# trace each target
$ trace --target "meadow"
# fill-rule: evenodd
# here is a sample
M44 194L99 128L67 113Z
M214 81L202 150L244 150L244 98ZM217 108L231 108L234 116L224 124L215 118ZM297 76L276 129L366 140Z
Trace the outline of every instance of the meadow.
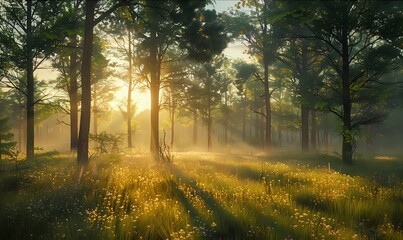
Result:
M354 165L344 166L337 156L276 153L271 156L194 153L176 153L173 163L155 163L143 154L97 156L92 159L87 171L78 182L74 157L53 152L39 154L34 162L20 165L18 171L13 163L0 162L0 239L403 239L403 160L383 158L376 160L357 160Z

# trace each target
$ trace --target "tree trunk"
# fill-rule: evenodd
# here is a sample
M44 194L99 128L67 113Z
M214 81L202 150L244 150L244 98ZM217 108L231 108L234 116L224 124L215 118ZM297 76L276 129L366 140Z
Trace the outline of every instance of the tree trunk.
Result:
M260 125L259 114L257 113L255 113L255 137L256 143L257 143L261 142L259 141L260 139Z
M365 146L366 151L366 155L372 160L374 159L374 129L373 125L369 125L365 127L366 131Z
M155 30L151 30L151 42L149 63L150 65L150 77L151 99L151 136L150 151L152 156L155 161L159 161L160 157L159 152L159 100L160 80L159 76L160 64L158 64L157 53L157 45L156 34Z
M69 71L70 85L69 93L70 105L70 151L75 152L77 151L78 131L78 93L77 95L78 88L77 71L78 63L78 58L77 51L73 50L70 54L70 67ZM78 46L78 42L77 35L73 35L70 39L70 43L72 48L76 49Z
M197 143L197 131L198 119L197 110L194 110L193 115L193 144L196 145Z
M97 83L93 83L93 95L92 97L94 102L93 103L93 129L94 135L97 135L98 133L98 126L97 121L98 113L98 109L97 96L98 98L97 91ZM96 143L95 144L96 146Z
M24 111L22 107L19 112L18 130L18 150L21 151L22 151L23 147L23 141L24 143L23 135L24 127L23 123L24 121L23 117L24 115ZM18 100L19 104L19 106L22 106L22 99Z
M224 143L226 147L228 143L228 122L226 118L224 121Z
M171 99L171 114L170 118L171 122L171 139L170 144L171 150L173 149L174 141L175 125L175 109L176 111L173 101L173 99Z
M309 109L308 107L303 105L302 107L301 105L301 144L302 152L308 152L309 150Z
M265 117L263 115L259 114L260 118L259 116L259 121L260 137L259 135L260 139L261 145L264 149L265 146L265 142L266 140L265 135L266 137L265 132L266 132L265 123Z
M329 126L328 113L324 113L324 117L323 122L324 120L323 135L323 145L327 151L329 144Z
M270 101L269 82L269 70L267 60L265 60L264 63L264 87L265 107L266 120L265 125L265 144L264 146L267 152L271 152L271 105Z
M28 160L34 159L34 98L34 82L33 67L32 40L32 2L27 0L27 13L26 44L27 44L26 48L27 66L26 64L27 86L27 99L26 106L27 116L26 120L27 124L26 155Z
M131 30L128 26L127 31L128 29L128 41L129 45L128 58L129 63L128 70L128 88L127 107L127 133L128 149L132 148L132 131L131 127L132 127L131 123L132 119L131 104L131 96L133 88L132 73L132 47L131 34Z
M228 99L227 92L225 92L224 97L224 99L225 111L223 115L224 119L223 118L224 130L224 143L226 147L228 143L228 108L227 110L228 104ZM244 121L246 121L246 116L244 116ZM244 128L244 132L245 134L245 130Z
M212 123L211 116L211 107L209 103L207 114L208 114L207 117L208 117L207 122L207 138L208 148L208 152L211 152L212 150L211 133L211 127Z
M343 163L348 164L352 164L353 149L353 145L354 137L352 133L351 116L351 110L352 106L350 92L349 56L348 35L348 18L347 13L344 13L342 25L342 40L341 38L342 46L342 89L343 109L343 132L342 155Z
M94 12L96 1L87 0L85 6L85 12L86 16L85 19L84 40L82 62L81 71L82 89L82 93L80 125L78 142L77 157L78 164L83 167L87 166L89 161L88 156L89 128L90 129L91 101L91 61L93 45Z
M245 95L242 95L243 108L242 115L242 139L244 143L246 140L246 114L245 99Z
M314 109L311 109L311 132L310 136L311 144L311 150L314 151L316 150L316 134L317 130L316 121L316 113Z

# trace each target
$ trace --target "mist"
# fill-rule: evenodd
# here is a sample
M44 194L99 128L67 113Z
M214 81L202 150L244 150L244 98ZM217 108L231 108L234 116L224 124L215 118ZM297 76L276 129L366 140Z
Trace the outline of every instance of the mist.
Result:
M16 1L2 0L0 4L0 239L403 239L403 124L403 74L402 69L403 1L288 1L256 0L221 1L193 0L185 1L111 0Z

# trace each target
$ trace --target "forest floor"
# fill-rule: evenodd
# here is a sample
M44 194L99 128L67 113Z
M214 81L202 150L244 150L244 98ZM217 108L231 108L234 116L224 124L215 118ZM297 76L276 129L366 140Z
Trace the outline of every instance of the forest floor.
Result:
M34 162L21 164L17 172L15 163L0 162L0 239L403 239L403 158L379 157L375 160L361 160L350 166L343 165L338 157L325 155L308 155L279 153L269 156L193 153L176 153L173 163L155 163L145 155L106 155L93 158L87 171L78 182L76 163L72 156L52 152L40 154Z

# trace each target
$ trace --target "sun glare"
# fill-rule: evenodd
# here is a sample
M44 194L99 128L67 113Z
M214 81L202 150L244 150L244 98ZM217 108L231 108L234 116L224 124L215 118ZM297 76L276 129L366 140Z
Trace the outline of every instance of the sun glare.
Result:
M149 91L142 91L136 90L132 92L132 100L135 105L136 103L136 113L138 113L144 110L149 109L150 109L150 95ZM127 101L127 87L122 87L118 89L115 95L116 96L114 100L111 104L114 109L119 109L119 105L120 106Z

